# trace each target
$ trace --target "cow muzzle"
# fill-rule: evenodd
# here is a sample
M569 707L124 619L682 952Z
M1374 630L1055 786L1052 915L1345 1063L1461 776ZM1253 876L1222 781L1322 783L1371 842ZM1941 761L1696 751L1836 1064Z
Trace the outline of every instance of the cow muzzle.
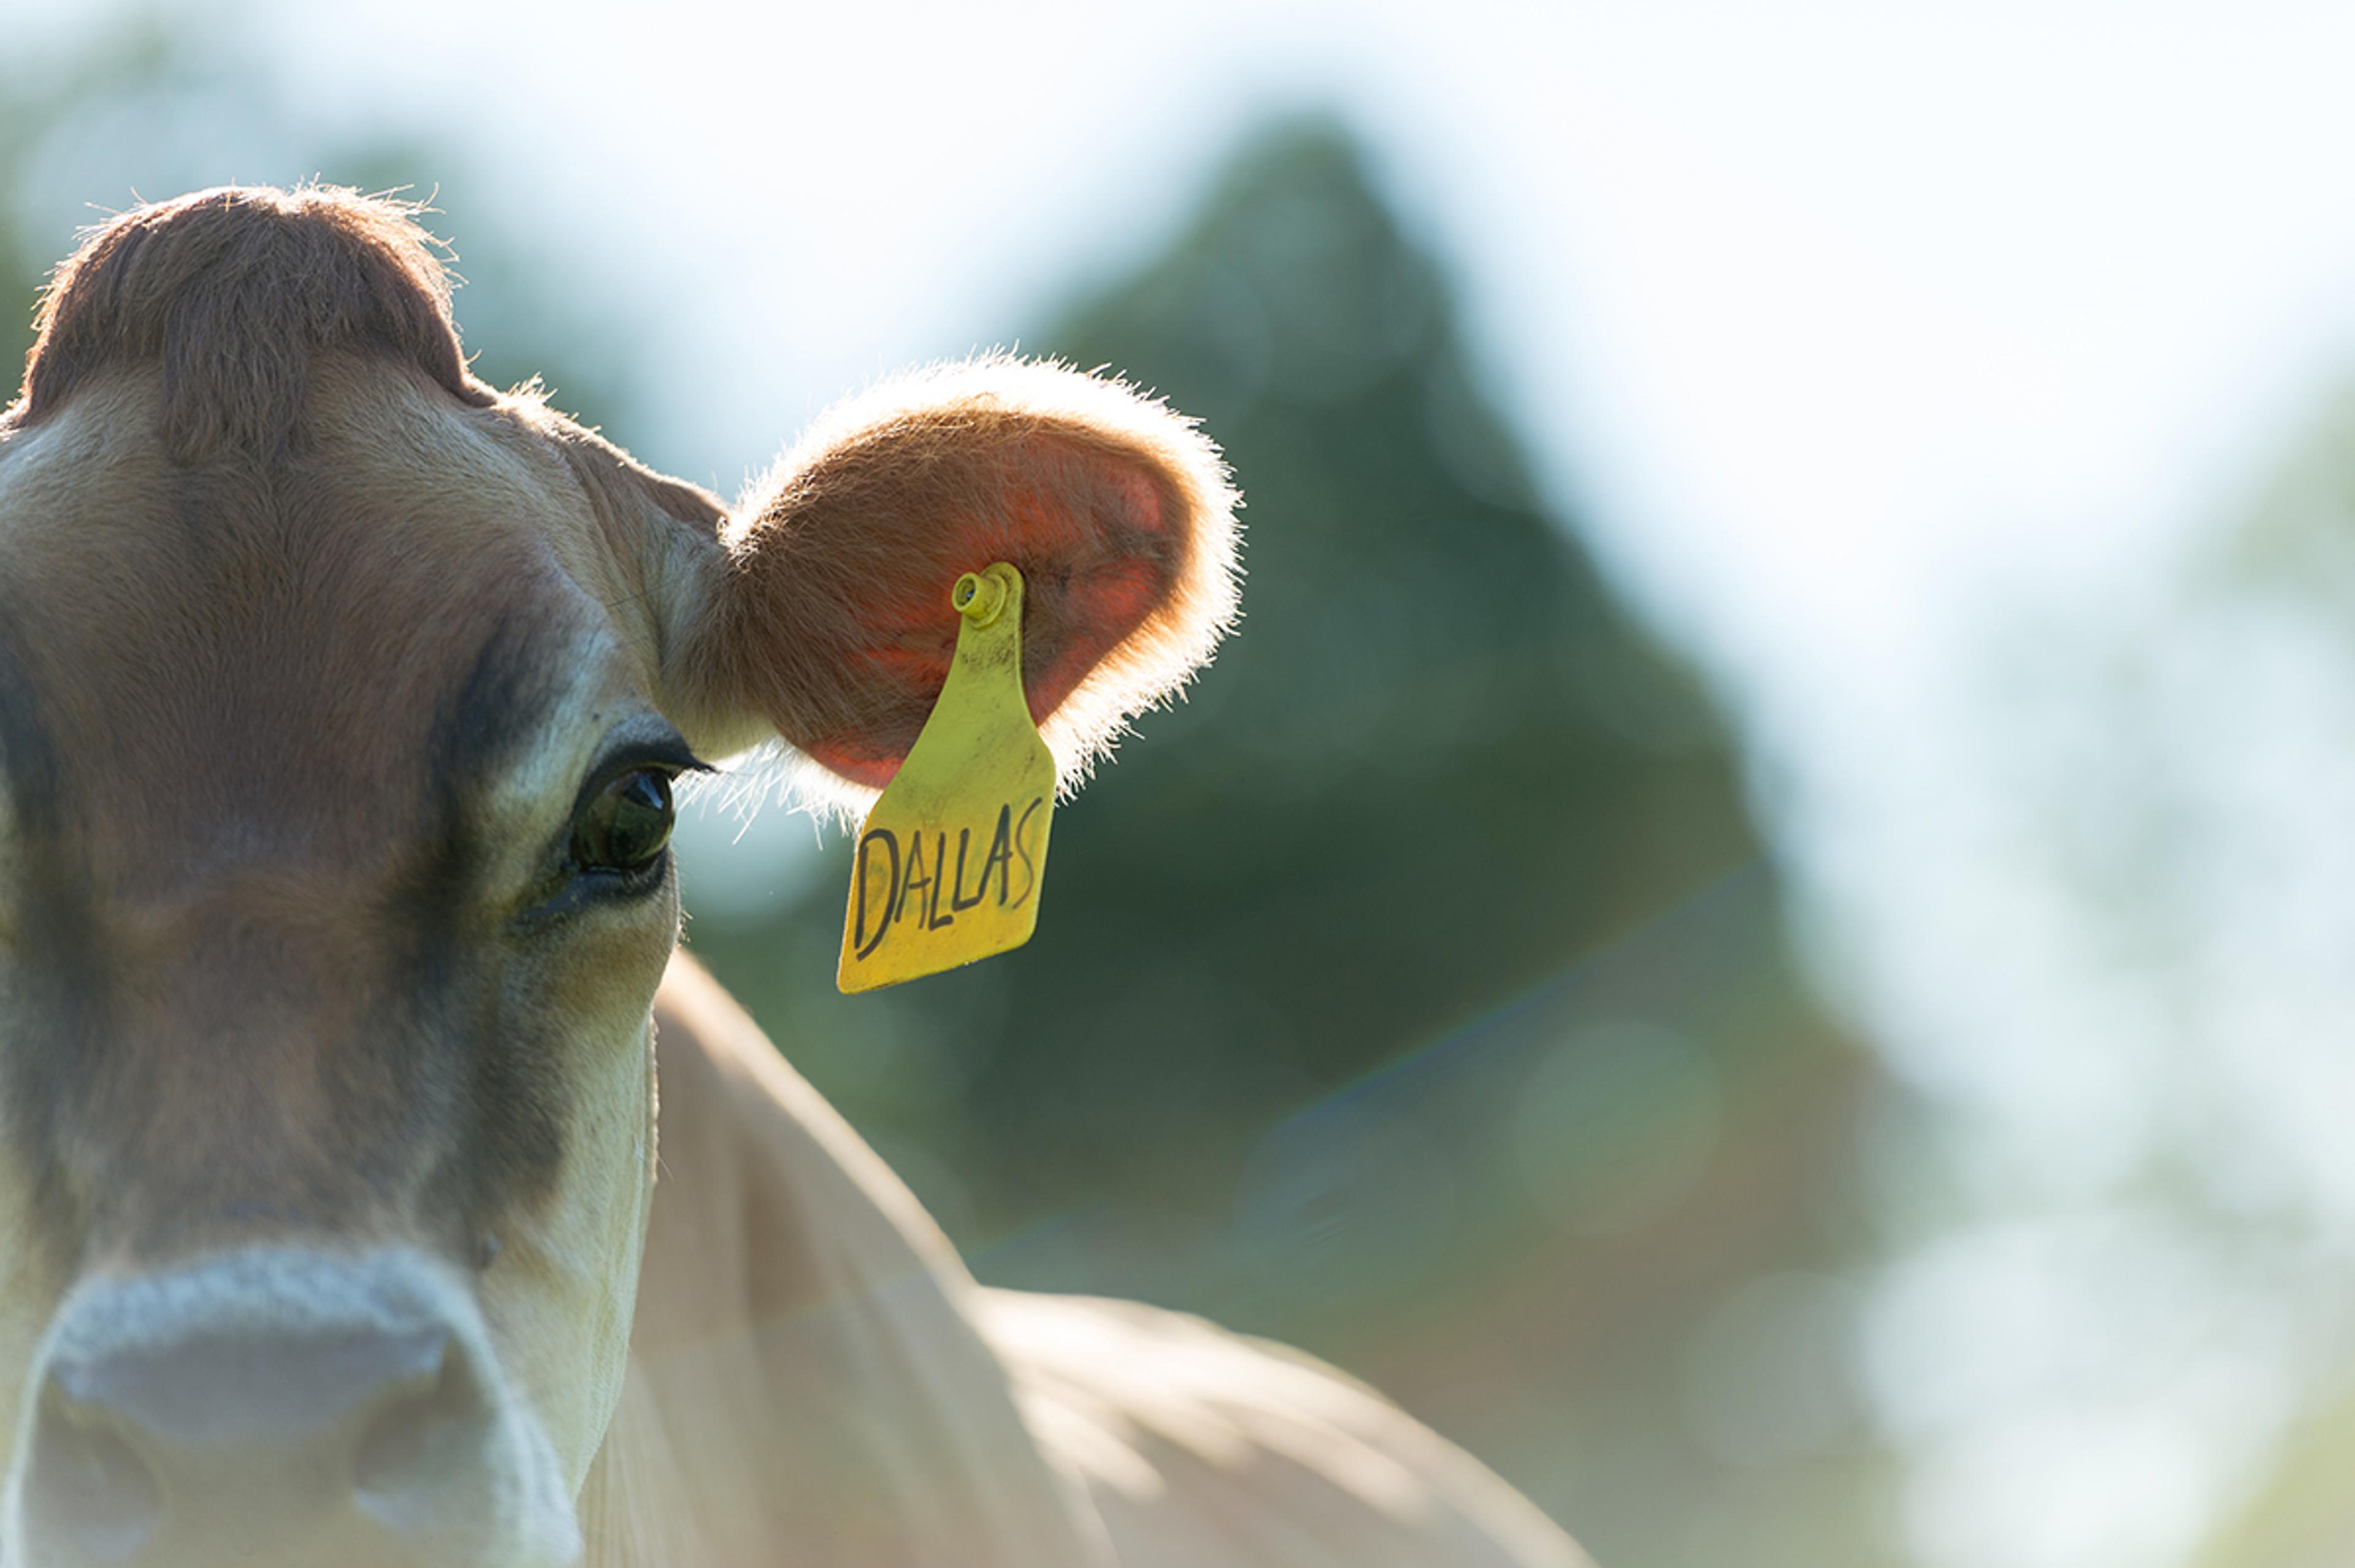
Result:
M27 1394L5 1506L8 1568L554 1568L577 1559L581 1546L568 1491L543 1430L507 1390L474 1299L446 1266L407 1248L346 1256L276 1248L241 1250L162 1273L88 1282L69 1296L44 1340Z

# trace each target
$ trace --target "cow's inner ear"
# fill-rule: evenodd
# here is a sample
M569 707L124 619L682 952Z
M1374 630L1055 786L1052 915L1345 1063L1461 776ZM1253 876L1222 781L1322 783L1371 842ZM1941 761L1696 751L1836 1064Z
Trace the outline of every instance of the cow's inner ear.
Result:
M756 489L722 533L727 564L691 602L677 605L670 635L685 709L759 720L839 779L871 790L890 781L929 714L951 664L960 622L949 596L960 575L1007 560L1025 576L1023 684L1068 788L1114 741L1132 716L1167 696L1206 660L1236 613L1237 500L1215 448L1185 420L1121 384L1053 366L996 358L932 369L878 388L826 415Z

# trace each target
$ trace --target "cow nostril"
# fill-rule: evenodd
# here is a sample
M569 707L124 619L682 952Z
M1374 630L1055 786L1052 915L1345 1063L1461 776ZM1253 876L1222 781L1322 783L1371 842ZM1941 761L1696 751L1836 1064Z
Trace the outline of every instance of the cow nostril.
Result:
M389 1331L372 1328L314 1335L199 1334L103 1355L58 1358L45 1381L24 1490L29 1568L92 1568L108 1563L221 1564L282 1561L279 1551L300 1539L317 1562L378 1560L325 1552L331 1539L378 1553L398 1537L410 1551L429 1541L464 1540L467 1530L490 1523L496 1499L480 1480L497 1423L478 1368L460 1340L440 1326Z
M78 1423L55 1398L43 1401L28 1482L33 1538L62 1562L101 1563L127 1560L145 1545L160 1520L161 1497L155 1476L121 1435L104 1426Z
M412 1387L378 1410L354 1454L352 1480L361 1504L387 1523L404 1528L417 1528L466 1467L478 1461L485 1404L466 1357L454 1345L444 1349L437 1375L430 1382Z
M477 1312L439 1262L391 1250L355 1259L256 1247L161 1272L85 1282L49 1325L22 1417L27 1431L0 1504L0 1568L440 1568L573 1560L580 1538L542 1430L511 1404Z

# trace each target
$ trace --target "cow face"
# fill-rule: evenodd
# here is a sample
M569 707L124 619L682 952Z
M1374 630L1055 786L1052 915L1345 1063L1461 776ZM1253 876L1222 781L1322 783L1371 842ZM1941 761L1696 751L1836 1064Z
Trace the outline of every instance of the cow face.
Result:
M849 790L888 779L938 688L956 635L945 592L959 572L1009 559L1034 586L1024 632L1030 700L1068 770L1200 659L1231 612L1230 496L1210 451L1171 416L1103 381L998 361L883 389L821 425L731 522L707 496L655 477L527 398L497 397L465 375L433 264L402 212L339 193L219 192L133 213L103 229L59 275L22 398L0 422L0 1438L7 1471L0 1543L12 1568L91 1563L562 1564L581 1552L574 1504L619 1397L655 1161L652 997L678 931L667 835L679 776L771 734Z

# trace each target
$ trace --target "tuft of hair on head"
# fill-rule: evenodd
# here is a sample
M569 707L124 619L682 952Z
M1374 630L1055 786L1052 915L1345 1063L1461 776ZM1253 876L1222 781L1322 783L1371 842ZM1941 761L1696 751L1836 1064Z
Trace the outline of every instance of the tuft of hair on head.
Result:
M192 463L231 450L269 458L303 444L304 406L314 357L336 351L379 355L417 369L463 404L485 408L497 395L469 372L450 309L451 283L435 241L416 220L422 205L320 184L291 188L223 187L133 208L93 228L45 288L19 398L9 414L23 425L40 421L101 369L141 362L160 367L164 399L160 431L175 460Z
M899 374L829 408L748 492L722 532L741 592L720 635L703 644L794 747L820 764L790 768L791 793L803 806L849 816L870 803L932 709L957 633L946 595L957 573L1007 559L1026 576L1025 679L1068 798L1143 712L1174 699L1239 617L1241 500L1220 452L1195 422L1124 379L994 352Z

